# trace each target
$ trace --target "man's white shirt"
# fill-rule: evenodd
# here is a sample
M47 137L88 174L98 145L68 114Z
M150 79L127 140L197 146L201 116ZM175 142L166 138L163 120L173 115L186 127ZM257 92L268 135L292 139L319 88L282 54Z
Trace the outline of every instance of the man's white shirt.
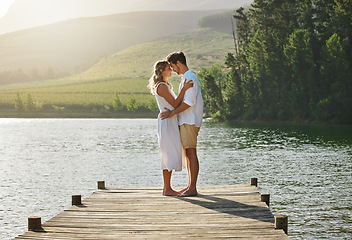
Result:
M181 79L181 82L179 88L179 93L182 88L186 79L188 83L191 79L193 83L193 87L189 88L185 93L184 97L183 102L190 106L189 108L182 112L178 114L178 121L179 125L185 124L194 125L197 127L200 127L202 123L203 113L203 104L201 90L200 86L199 81L196 75L192 70L188 70L183 76Z

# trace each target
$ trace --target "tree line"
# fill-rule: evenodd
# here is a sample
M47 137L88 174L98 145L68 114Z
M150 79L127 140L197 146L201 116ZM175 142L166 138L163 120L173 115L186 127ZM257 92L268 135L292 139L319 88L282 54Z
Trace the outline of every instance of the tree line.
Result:
M254 0L249 9L240 8L235 11L233 18L236 25L233 32L234 40L234 52L228 54L225 61L225 69L218 65L207 69L202 68L198 74L202 87L205 108L208 114L214 118L229 120L243 119L250 120L285 120L308 121L351 122L352 117L352 0Z
M97 104L87 105L89 106L73 105L63 105L59 106L49 103L42 103L34 99L30 93L27 93L25 97L22 97L20 93L16 93L16 96L14 102L14 107L17 112L31 112L31 113L35 112L48 111L48 109L54 110L56 112L65 112L68 108L75 109L81 109L88 108L92 111L98 111L98 109L104 109L104 111L127 112L145 111L158 112L158 106L155 100L156 99L152 99L147 105L138 103L134 95L130 95L126 103L122 102L118 93L116 91L113 101L111 105L107 105L101 106Z

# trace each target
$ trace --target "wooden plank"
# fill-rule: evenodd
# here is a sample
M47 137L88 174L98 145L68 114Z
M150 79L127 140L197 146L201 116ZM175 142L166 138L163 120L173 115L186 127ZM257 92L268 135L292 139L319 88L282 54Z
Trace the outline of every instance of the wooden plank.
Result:
M180 239L184 238L223 239L235 238L250 239L289 239L282 230L274 230L274 218L266 204L260 201L260 195L256 187L247 185L237 185L235 186L215 186L199 187L199 196L183 198L161 196L161 189L155 188L111 188L94 192L91 196L83 200L81 206L73 206L43 224L43 230L39 232L28 231L14 239L142 239Z

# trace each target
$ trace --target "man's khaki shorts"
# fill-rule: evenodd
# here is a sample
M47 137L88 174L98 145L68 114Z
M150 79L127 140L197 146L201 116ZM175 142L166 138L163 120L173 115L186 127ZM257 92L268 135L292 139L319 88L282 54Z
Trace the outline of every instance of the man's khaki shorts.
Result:
M192 148L196 148L197 144L197 138L200 128L195 126L195 125L184 124L180 126L180 130L181 142L184 149Z

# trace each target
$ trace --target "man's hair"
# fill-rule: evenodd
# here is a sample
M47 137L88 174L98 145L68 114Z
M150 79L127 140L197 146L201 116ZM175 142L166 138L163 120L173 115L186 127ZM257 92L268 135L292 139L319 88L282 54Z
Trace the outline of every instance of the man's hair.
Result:
M169 63L177 64L177 60L178 61L183 64L187 66L186 59L186 58L183 52L179 51L180 52L175 52L171 53L166 57L168 58L166 58Z

